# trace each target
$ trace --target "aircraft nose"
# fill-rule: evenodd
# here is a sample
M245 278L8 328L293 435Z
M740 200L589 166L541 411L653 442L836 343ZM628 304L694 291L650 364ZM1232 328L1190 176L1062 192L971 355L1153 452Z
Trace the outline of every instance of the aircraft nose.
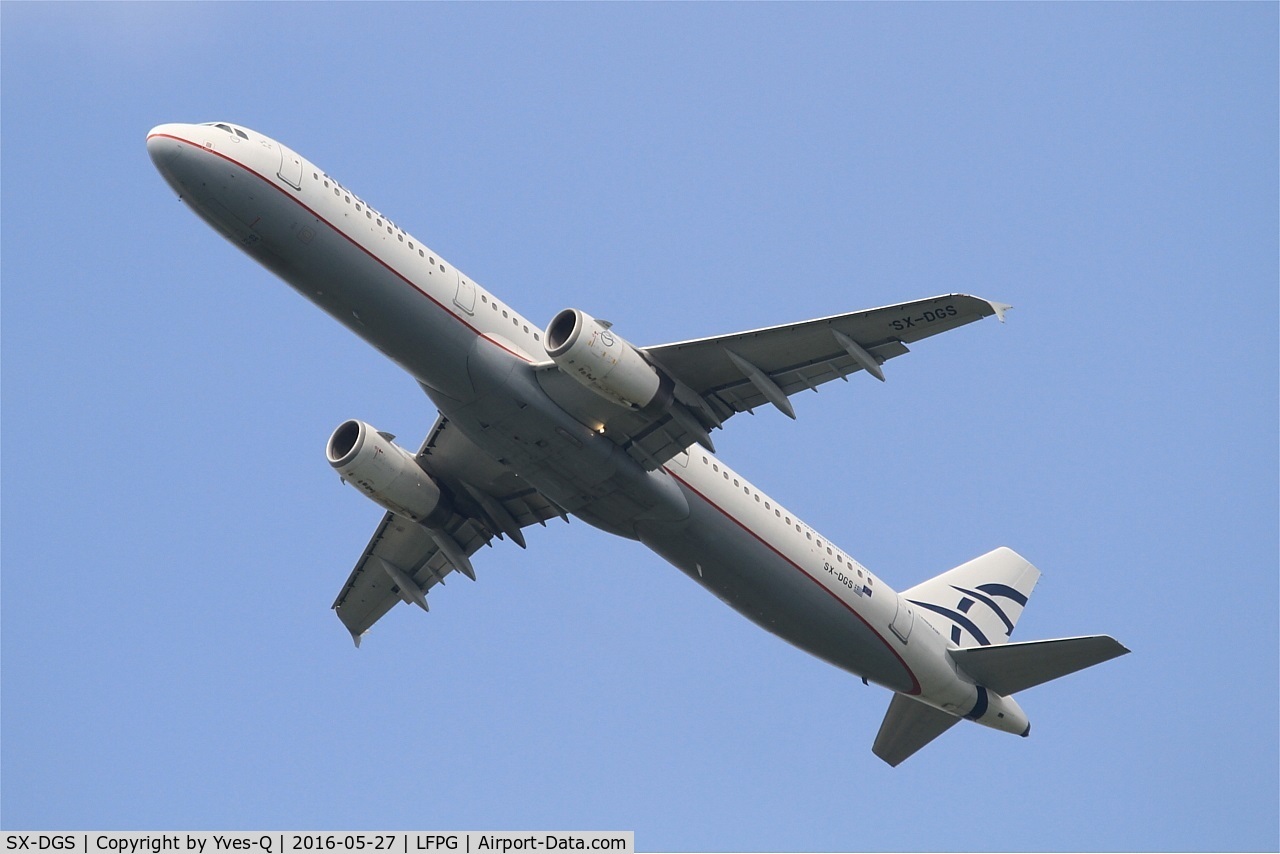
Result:
M155 166L163 172L165 165L180 153L183 144L180 140L180 131L181 125L171 124L160 124L150 130L147 136L146 143L147 151Z

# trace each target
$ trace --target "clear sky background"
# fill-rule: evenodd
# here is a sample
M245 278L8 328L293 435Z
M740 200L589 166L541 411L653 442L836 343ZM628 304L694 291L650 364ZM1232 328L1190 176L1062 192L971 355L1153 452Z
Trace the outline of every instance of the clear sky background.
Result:
M0 823L13 828L633 829L642 850L1045 849L1277 849L1278 839L1277 4L701 5L2 4L3 148L3 778ZM568 305L611 320L635 344L655 344L960 291L1015 304L1005 327L992 319L926 342L887 366L884 386L864 376L795 398L797 423L771 411L736 418L715 439L724 459L900 589L1006 543L1045 573L1014 639L1110 632L1134 653L1019 696L1035 727L1027 740L963 724L895 770L869 751L890 697L760 631L643 548L575 522L530 531L527 553L505 542L476 556L479 578L434 592L430 616L399 606L355 649L329 607L382 512L339 481L322 457L332 427L357 416L417 447L435 413L411 379L210 230L177 200L145 156L145 132L161 121L236 121L288 143L539 324Z

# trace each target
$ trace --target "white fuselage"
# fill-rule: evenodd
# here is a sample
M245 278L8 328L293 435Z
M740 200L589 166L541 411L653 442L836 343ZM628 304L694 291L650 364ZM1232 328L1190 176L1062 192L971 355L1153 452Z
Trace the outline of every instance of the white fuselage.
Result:
M949 712L1009 731L1020 732L1026 721L1011 699L988 695L957 670L945 652L949 642L880 579L712 455L696 445L654 471L647 471L594 429L570 416L541 390L532 366L547 362L543 331L321 170L273 140L235 125L165 124L151 131L146 144L158 170L203 219L418 380L441 412L483 450L501 460L563 509L604 530L639 540L756 624L840 668Z

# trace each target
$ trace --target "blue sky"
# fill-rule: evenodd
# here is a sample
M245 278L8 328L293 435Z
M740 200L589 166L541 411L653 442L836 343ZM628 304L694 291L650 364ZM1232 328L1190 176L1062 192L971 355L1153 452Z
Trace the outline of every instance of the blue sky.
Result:
M3 149L2 823L5 828L634 829L641 850L1166 850L1279 848L1277 245L1277 4L647 5L2 4L0 13ZM381 514L327 468L322 446L336 423L357 416L415 445L435 415L411 379L213 233L177 201L145 157L144 134L158 122L232 120L287 142L535 321L578 306L642 345L738 330L956 291L1015 304L1005 327L991 320L924 343L887 367L886 385L862 378L795 398L796 423L770 411L733 420L715 439L724 458L900 590L1004 543L1045 573L1015 639L1111 632L1134 654L1019 696L1035 727L1029 740L962 725L895 770L869 752L889 698L752 626L643 548L575 523L531 531L527 553L501 543L477 556L478 578L435 593L430 615L398 607L355 649L328 607Z

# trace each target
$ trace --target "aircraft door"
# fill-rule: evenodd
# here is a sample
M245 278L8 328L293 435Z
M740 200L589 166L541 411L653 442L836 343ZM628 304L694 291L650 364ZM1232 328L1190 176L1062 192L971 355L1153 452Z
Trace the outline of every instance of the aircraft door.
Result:
M914 623L914 612L909 602L900 596L897 596L897 610L894 618L890 625L890 630L905 644L908 640Z
M277 176L286 183L295 189L301 190L303 169L302 162L299 156L283 145L277 143L281 157L280 165Z
M457 288L454 299L454 304L468 314L474 314L476 295L476 289L475 284L455 270L457 281Z

